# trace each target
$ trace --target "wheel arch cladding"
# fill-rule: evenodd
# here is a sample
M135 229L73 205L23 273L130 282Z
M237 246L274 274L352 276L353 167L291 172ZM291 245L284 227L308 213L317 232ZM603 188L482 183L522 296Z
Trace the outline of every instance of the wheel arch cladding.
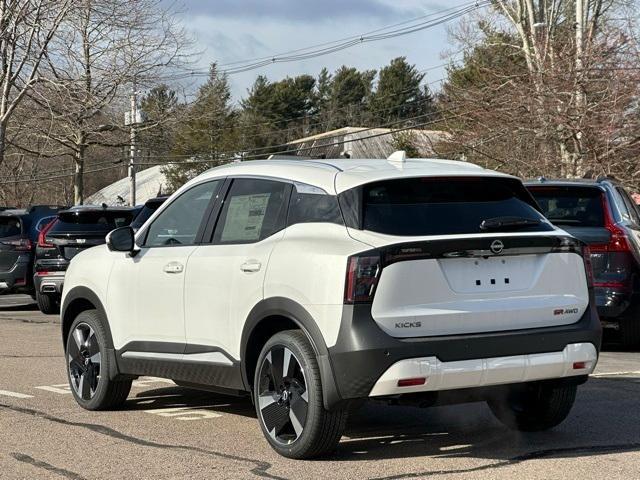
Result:
M75 319L83 312L89 310L97 310L104 320L104 326L107 333L106 344L107 355L109 356L109 377L112 379L118 375L118 370L111 332L105 309L99 298L93 291L86 287L79 286L73 288L67 293L61 306L61 324L63 348L66 352L66 340L71 326Z
M241 356L243 381L247 390L251 391L258 357L261 350L268 339L279 331L294 329L302 330L312 345L317 357L321 375L323 395L323 402L326 409L331 410L341 402L335 382L327 348L322 334L315 321L306 309L301 305L289 299L281 297L273 297L259 302L250 312L242 332L241 341Z

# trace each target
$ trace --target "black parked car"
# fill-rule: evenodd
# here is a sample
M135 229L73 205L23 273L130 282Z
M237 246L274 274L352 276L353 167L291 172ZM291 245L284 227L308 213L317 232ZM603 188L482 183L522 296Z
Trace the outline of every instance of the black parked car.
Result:
M589 245L598 312L604 327L618 329L623 345L632 347L640 345L640 219L636 205L622 185L612 179L588 180L552 180L541 179L525 183L550 221Z
M40 229L55 217L58 211L67 207L55 206L43 206L32 206L28 209L14 209L4 208L0 209L0 293L26 293L33 294L33 266L34 254L33 247Z
M43 313L50 314L57 313L63 286L65 272L71 259L80 252L88 248L105 243L105 236L113 229L130 224L135 214L135 209L127 207L87 206L78 206L59 212L56 219L40 232L36 246L34 274L34 281L38 306Z
M167 196L160 196L147 200L143 206L139 210L139 211L130 225L136 232L166 200L170 196L166 195Z

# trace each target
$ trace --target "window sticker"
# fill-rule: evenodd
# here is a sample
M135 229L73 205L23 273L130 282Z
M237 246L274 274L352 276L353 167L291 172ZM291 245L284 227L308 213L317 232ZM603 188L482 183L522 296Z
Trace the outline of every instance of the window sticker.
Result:
M261 231L269 200L271 193L244 195L232 197L230 200L225 222L221 237L221 242L240 241L257 241L260 237Z

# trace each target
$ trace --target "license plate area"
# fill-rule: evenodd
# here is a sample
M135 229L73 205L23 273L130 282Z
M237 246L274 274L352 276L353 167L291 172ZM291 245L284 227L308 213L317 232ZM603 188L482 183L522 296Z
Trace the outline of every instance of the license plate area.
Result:
M453 292L470 294L479 293L492 293L505 292L529 289L534 285L543 266L544 255L520 255L516 256L503 256L445 259L438 260L441 270Z

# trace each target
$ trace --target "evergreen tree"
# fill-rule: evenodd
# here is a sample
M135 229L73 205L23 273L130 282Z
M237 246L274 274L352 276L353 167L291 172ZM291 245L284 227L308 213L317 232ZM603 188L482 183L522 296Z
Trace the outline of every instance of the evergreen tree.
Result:
M186 121L182 122L176 134L175 144L172 153L177 156L183 158L182 162L168 167L164 172L167 176L171 187L176 188L192 177L212 167L229 161L235 158L237 149L237 115L231 104L231 94L227 76L219 73L215 64L212 64L207 82L199 88L195 101L189 109Z

